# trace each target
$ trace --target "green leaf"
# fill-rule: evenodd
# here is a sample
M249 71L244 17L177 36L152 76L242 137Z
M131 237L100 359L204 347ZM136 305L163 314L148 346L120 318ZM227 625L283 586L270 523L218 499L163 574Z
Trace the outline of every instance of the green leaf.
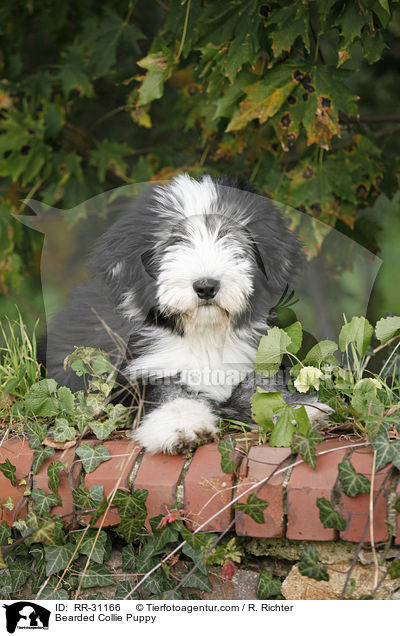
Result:
M375 328L376 336L381 343L382 344L386 344L389 340L395 336L400 335L400 316L393 316L391 317L383 318L378 321Z
M36 449L40 448L43 441L47 433L47 429L46 425L36 422L32 420L26 420L24 426L25 432L28 438L30 447L32 449Z
M53 545L45 546L46 571L46 575L49 576L65 569L73 555L76 547L72 544L66 544L64 545ZM78 557L78 553L75 554L74 561Z
M37 474L44 460L54 456L55 452L54 448L48 447L41 447L34 451L33 457L32 470L33 474Z
M140 517L136 518L132 517L125 517L127 518L122 518L120 523L115 528L116 532L117 532L123 536L127 542L131 542L138 538L138 533L142 531L144 523L146 518Z
M340 531L345 530L347 525L345 520L339 513L335 511L331 503L325 498L321 497L316 500L317 505L320 511L320 518L321 522L325 528L332 528Z
M370 493L370 483L367 477L361 474L356 472L350 460L347 459L338 465L339 480L343 488L344 493L348 496L353 497L362 493Z
M129 593L129 600L136 600L140 598L138 592L130 593L134 586L129 580L124 580L122 581L118 581L117 584L114 599L117 600L123 600Z
M380 381L373 378L363 378L356 383L353 390L353 395L351 399L351 405L361 416L368 417L379 417L383 414L384 406L380 401L377 395L377 391L380 386Z
M231 453L235 452L236 444L235 439L231 436L225 438L219 442L218 446L218 450L221 455L221 468L224 473L232 473L235 469L235 460L231 458Z
M8 559L8 569L10 574L11 580L12 592L18 592L23 586L31 575L31 560L28 558L19 556L18 558L13 558Z
M281 581L272 578L272 576L270 572L266 570L262 570L258 581L257 590L257 598L261 600L266 600L275 598L281 594Z
M172 72L173 64L173 53L167 47L163 47L162 50L151 54L137 62L140 67L146 69L147 73L139 90L138 106L142 106L147 104L162 97L164 90L164 84Z
M254 421L262 427L265 432L274 427L274 416L281 411L287 406L282 396L281 392L265 392L257 386L257 392L253 395L251 400L252 412L252 417Z
M11 536L11 530L4 520L0 522L0 545L3 546L8 545L8 540Z
M93 587L105 587L114 585L114 579L107 568L107 567L101 564L90 562L90 563L85 574L82 572L80 573L79 578L82 584L82 589L87 589Z
M103 421L95 421L87 422L90 428L98 439L104 440L108 438L111 432L115 430L118 426L118 423L114 423L108 419Z
M188 578L183 585L183 587L189 587L208 592L210 592L214 589L210 583L208 576L202 572L198 568L190 574Z
M60 405L59 400L54 397L56 391L57 385L56 381L51 379L46 379L32 385L26 394L24 400L26 411L34 414L40 417L51 417L57 415L60 409Z
M122 567L124 571L130 570L135 571L136 567L137 553L132 545L127 545L122 548Z
M254 493L249 495L246 503L238 503L234 504L234 508L249 515L255 522L261 524L265 523L264 515L264 511L270 503L261 499Z
M292 324L284 328L284 331L290 336L291 342L287 347L287 351L292 354L296 354L301 347L303 339L303 331L301 323L297 321Z
M291 446L292 453L299 453L307 464L314 469L316 468L316 445L323 440L323 436L315 429L310 426L306 433L299 430L295 431Z
M33 533L31 537L33 543L40 543L44 545L55 545L57 542L57 525L60 520L46 519L38 527ZM61 521L62 525L64 525L62 519Z
M59 398L60 402L61 409L68 415L73 415L74 411L75 403L73 393L68 387L62 386L57 389L57 394Z
M41 592L37 599L44 600L49 600L53 601L62 600L69 600L69 595L67 590L62 587L62 584L57 587L59 580L56 576L50 578L45 587Z
M391 579L393 579L400 578L400 560L394 560L388 569L388 573L389 573Z
M270 377L277 372L282 361L283 355L287 352L287 348L291 342L290 336L283 330L277 327L274 327L268 331L267 335L262 336L256 356L254 367L256 372Z
M62 503L57 494L51 493L47 495L45 493L42 489L38 488L34 488L31 495L34 502L34 507L36 512L39 517L43 517L45 514L49 513L52 508Z
M392 441L391 441L390 445L391 455L391 460L394 466L399 470L400 470L400 440L396 439Z
M374 449L377 452L376 457L376 472L380 470L392 461L392 450L390 442L386 432L381 432L383 433L378 434L373 441L372 445Z
M334 352L336 352L338 348L337 344L335 342L328 340L323 340L318 343L310 349L303 361L304 366L319 366L322 362L330 359Z
M99 564L103 563L106 550L107 536L106 532L102 531L101 530L98 536L97 530L89 530L82 541L79 548L79 553L87 556L88 558L91 553L91 560Z
M7 479L9 479L12 485L16 486L17 482L16 475L16 467L12 464L11 463L9 459L7 458L4 462L0 464L0 470L4 475Z
M54 462L50 463L47 470L48 476L48 485L51 490L58 495L59 484L60 478L60 472L68 470L68 464L65 462L61 462L59 459Z
M93 446L87 443L83 443L77 448L76 453L82 461L82 465L86 473L90 473L94 471L101 463L110 459L111 457L109 452L107 448L103 445Z
M104 496L104 488L101 484L96 484L87 489L83 486L79 486L74 490L72 492L72 496L75 503L80 509L89 511L96 509L103 500Z
M293 423L295 420L294 410L288 406L287 406L279 417L273 428L269 442L270 446L275 447L290 447L296 429Z
M77 433L76 429L72 426L66 418L57 418L55 421L55 427L53 433L53 437L55 441L59 442L72 441L76 439Z
M113 504L117 507L119 515L122 517L142 516L147 514L146 510L145 501L148 495L148 491L143 489L136 489L132 495L120 489L118 489L115 494L113 500Z
M319 390L319 384L322 373L320 369L313 366L303 366L300 371L297 377L294 381L294 385L297 390L302 393L306 393L310 389Z
M318 552L315 546L306 546L303 550L298 566L299 572L304 576L320 581L322 580L327 581L329 580L329 576L327 571L325 567L320 566L318 562L319 558Z
M339 335L339 345L342 352L346 351L346 347L353 345L360 356L364 356L367 349L371 341L373 333L373 327L365 317L353 317L350 323L345 324L342 328Z

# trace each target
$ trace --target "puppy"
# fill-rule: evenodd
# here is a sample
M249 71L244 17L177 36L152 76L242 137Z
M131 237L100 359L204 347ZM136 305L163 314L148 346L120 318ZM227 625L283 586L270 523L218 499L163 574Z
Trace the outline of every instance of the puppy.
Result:
M120 367L122 381L132 387L138 387L144 396L144 413L135 438L149 452L179 453L192 449L201 442L216 437L219 414L243 420L250 420L250 399L257 385L267 382L251 374L260 337L267 332L270 311L301 267L302 255L300 244L270 200L206 175L197 181L184 173L164 185L151 185L135 199L126 212L99 240L90 259L91 279L75 291L66 309L57 316L49 332L47 367L49 376L74 389L82 388L80 379L63 366L63 360L77 346L93 346L107 351ZM121 364L115 354L115 333L127 349L127 360ZM284 384L274 380L266 384L269 390L286 390ZM315 397L291 395L290 401L316 401ZM312 413L318 417L320 412L317 407Z

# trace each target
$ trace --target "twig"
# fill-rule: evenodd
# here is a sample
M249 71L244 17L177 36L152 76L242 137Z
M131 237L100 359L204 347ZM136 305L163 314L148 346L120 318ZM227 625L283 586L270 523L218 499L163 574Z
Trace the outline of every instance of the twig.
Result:
M178 52L176 56L175 61L176 62L178 61L181 55L184 45L186 37L190 8L191 4L191 0L187 0L187 5L184 24L182 36Z

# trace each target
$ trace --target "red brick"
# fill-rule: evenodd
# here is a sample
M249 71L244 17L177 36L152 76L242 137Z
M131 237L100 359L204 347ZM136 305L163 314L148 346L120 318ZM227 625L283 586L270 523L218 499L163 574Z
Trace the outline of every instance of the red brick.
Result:
M397 532L395 538L395 542L397 545L400 544L400 513L398 513L397 516ZM397 498L400 497L400 481L397 486L396 493Z
M347 449L343 449L317 456L316 469L312 469L304 462L294 467L287 488L287 503L288 519L286 535L288 539L323 540L329 541L335 538L334 530L323 526L320 520L318 508L316 502L317 498L324 497L330 501L332 500L334 486L338 476L338 465L344 458ZM345 446L348 443L336 439L323 442L317 446L317 453L327 450Z
M111 459L100 464L96 470L91 473L85 475L85 487L89 488L94 485L99 484L104 486L104 495L108 497L118 483L118 488L130 490L129 485L129 478L133 464L141 449L134 441L124 440L117 440L115 441L104 442L110 453ZM120 523L120 518L116 509L110 509L107 514L103 526L110 526ZM102 516L95 525L98 526L102 523Z
M185 461L185 457L181 455L173 455L175 456L161 454L153 455L145 454L142 461L134 482L134 489L145 489L149 491L146 503L148 514L148 519L161 514L165 515L172 508L176 507L176 492L178 483Z
M354 497L349 497L343 493L341 497L341 513L347 522L346 530L340 533L340 537L344 540L360 542L368 516L370 494L361 494ZM387 515L386 493L389 489L390 483L388 480L386 486L379 496L374 507L374 541L379 542L386 541L388 537L388 532L386 523ZM363 474L371 481L373 457L371 450L369 449L354 451L351 457L351 462L356 471ZM382 484L391 465L390 464L375 474L374 485L374 500ZM370 541L369 524L364 541Z
M231 501L233 490L233 475L224 473L221 468L221 457L216 444L208 444L198 448L194 456L185 478L184 486L185 490L184 503L185 513L190 519L189 527L196 529L210 518ZM228 525L231 519L231 508L229 507L204 526L201 531L221 531Z
M62 505L56 507L51 510L51 514L65 515L72 512L73 506L69 473L71 469L74 460L75 448L73 447L62 451L56 451L54 456L45 460L42 464L38 474L33 476L33 488L41 488L46 494L51 492L48 486L48 477L47 470L49 465L57 460L67 463L68 467L67 471L60 472L59 495L62 501ZM70 522L70 518L66 518L66 522Z
M252 520L250 516L236 511L236 533L240 536L269 537L283 537L283 492L282 485L286 476L285 472L273 476L262 488L256 488L240 498L239 503L245 503L250 494L256 493L258 497L269 502L269 506L264 511L265 523L259 524ZM247 475L239 478L236 492L237 496L254 484L270 476L284 460L288 458L291 453L290 449L284 448L274 448L267 446L257 446L251 448L247 458L242 465L240 473L244 472L243 467L247 466Z

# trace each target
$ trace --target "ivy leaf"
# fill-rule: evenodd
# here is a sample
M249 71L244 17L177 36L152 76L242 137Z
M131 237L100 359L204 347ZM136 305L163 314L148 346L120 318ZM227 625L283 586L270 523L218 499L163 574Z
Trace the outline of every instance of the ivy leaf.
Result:
M75 546L72 544L67 544L63 545L55 545L45 546L46 571L46 575L49 576L65 569L75 551ZM73 560L75 560L79 556L77 552Z
M221 468L224 473L232 473L235 469L235 460L231 458L231 453L235 452L236 444L235 439L231 436L225 438L219 442L218 446L218 450L221 455Z
M375 330L376 336L381 343L381 344L385 344L392 338L397 335L400 335L400 316L391 316L393 317L382 318L377 322Z
M207 592L211 592L213 589L208 577L208 575L201 572L198 568L190 574L188 578L183 585L183 587L190 587Z
M55 545L57 542L57 522L61 520L47 519L37 526L39 527L32 533L31 538L33 543L40 543L44 545ZM63 520L61 522L63 526Z
M50 489L58 496L59 483L60 479L60 472L65 471L69 468L66 462L61 462L59 459L54 462L50 463L47 470L48 476L48 485Z
M276 374L282 361L283 355L287 352L287 348L291 342L290 336L283 330L277 327L274 327L268 331L267 335L262 336L256 356L254 367L256 372L267 377L271 377Z
M295 430L296 430L294 424L295 418L293 409L287 406L283 411L273 428L269 442L270 446L275 447L290 447Z
M282 582L276 579L273 579L271 574L268 570L263 570L260 574L257 587L257 598L261 600L266 600L275 598L280 597L281 593L281 588Z
M381 432L383 433L378 434L373 441L372 445L374 449L377 452L376 457L376 472L380 470L392 461L392 448L388 437L386 432Z
M76 453L81 460L84 469L86 473L90 473L94 471L101 463L110 459L110 454L107 448L103 445L93 446L87 443L83 443L77 448Z
M16 486L17 482L16 475L16 468L15 466L11 464L10 460L7 458L4 463L0 463L0 470L4 475L7 479L9 479L12 485Z
M135 550L132 545L127 545L122 548L122 567L124 571L129 570L134 571L136 568L136 561L137 555Z
M148 491L143 489L136 489L132 495L120 489L118 489L115 494L113 500L113 504L117 507L119 515L122 517L128 517L147 515L145 503L148 495Z
M53 433L53 437L56 442L72 441L76 439L77 431L69 422L66 418L57 418L55 421L55 427Z
M52 508L62 503L57 494L51 493L47 495L45 493L42 489L38 488L34 488L31 495L34 502L35 511L39 517L43 517L43 515L49 513Z
M261 499L254 493L249 495L246 503L238 503L234 504L234 508L249 515L255 522L261 524L265 523L264 515L264 511L270 503Z
M24 426L25 432L27 436L29 441L29 445L31 449L36 449L40 448L43 441L47 433L47 429L46 425L30 420L26 420Z
M0 522L0 544L1 546L8 545L8 540L11 536L11 530L4 520Z
M306 546L303 550L298 566L299 572L304 576L320 581L322 580L327 581L329 580L329 576L326 568L319 565L319 557L317 549L313 546Z
M99 504L103 501L104 495L104 488L101 484L96 484L87 489L83 486L79 486L74 490L72 492L72 496L74 501L77 506L83 510L93 510L97 508Z
M345 530L347 525L345 520L339 513L335 511L330 502L326 498L322 497L316 500L317 505L320 511L320 518L321 522L325 528L332 528L340 531Z
M54 448L48 447L41 447L34 451L33 457L32 470L33 474L37 474L44 460L54 456L55 452Z
M356 472L350 460L347 459L338 465L339 480L343 488L344 493L348 496L353 497L363 493L370 493L370 483L367 477L361 474Z
M252 411L252 417L254 421L262 427L265 432L274 427L274 416L283 410L287 406L282 396L281 392L265 392L257 386L257 391L252 397L251 401Z
M391 460L394 466L399 470L400 470L400 440L396 439L392 441L391 441L390 445L391 455Z
M90 562L85 574L82 571L79 576L81 583L82 589L87 589L93 587L105 587L114 585L114 579L107 568L107 567L101 564Z
M138 536L138 532L141 530L146 519L146 517L141 516L136 518L130 517L122 518L120 523L115 527L116 532L117 532L123 536L127 542L131 542L135 540Z
M292 453L299 453L307 464L314 469L316 468L316 445L322 441L323 437L317 430L310 426L306 433L300 430L296 430L293 436L291 447Z
M353 317L350 323L345 324L342 328L339 335L339 343L340 349L343 353L349 345L354 345L359 355L363 357L371 341L373 333L373 327L365 317Z
M87 556L88 558L91 553L91 560L96 563L101 564L103 563L106 550L107 536L106 532L100 531L99 535L97 534L97 530L89 530L82 541L79 548L79 553Z
M73 415L75 403L73 393L68 387L62 386L57 389L57 394L60 401L60 405L62 410L68 415Z
M116 600L123 600L129 593L129 600L137 600L140 598L138 592L130 593L133 588L133 584L128 580L124 580L122 581L118 581L117 584L115 593L114 598Z
M20 590L26 582L31 575L31 560L28 558L19 556L18 558L7 559L9 574L10 572L12 592L16 592Z
M112 431L113 431L118 427L118 423L114 423L108 419L103 421L94 421L88 422L89 426L98 439L103 440L107 439Z

